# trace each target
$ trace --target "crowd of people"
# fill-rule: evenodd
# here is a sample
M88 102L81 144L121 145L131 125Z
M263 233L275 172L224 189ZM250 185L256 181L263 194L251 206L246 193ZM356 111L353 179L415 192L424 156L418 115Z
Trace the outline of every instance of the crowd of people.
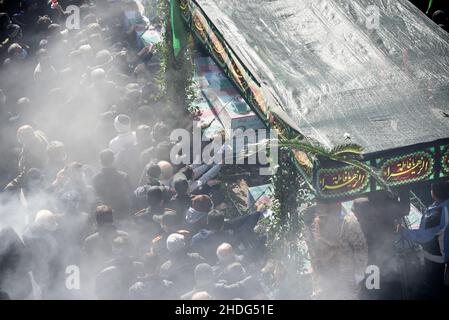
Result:
M49 298L128 299L254 298L264 296L258 280L263 266L263 246L254 244L260 240L253 230L260 214L256 213L244 219L228 220L218 208L212 189L217 188L217 165L180 166L170 163L171 142L169 136L177 119L166 110L163 97L158 100L157 72L158 58L153 46L142 41L141 35L147 30L161 31L157 20L150 21L142 13L141 3L134 1L59 1L23 0L19 1L4 1L1 15L1 78L0 82L1 122L1 164L2 206L15 212L2 213L2 230L0 236L0 288L5 296L15 299ZM70 4L80 8L80 29L68 28L66 22L75 13L65 11ZM13 219L11 227L4 225Z
M256 212L237 218L226 217L221 207L219 172L221 166L203 164L186 166L172 164L170 155L173 143L168 137L179 119L164 107L164 97L160 97L157 80L158 53L140 37L148 29L162 31L164 23L146 18L139 3L135 1L31 0L11 1L3 0L0 9L0 186L3 190L0 196L0 297L7 299L254 299L292 298L299 289L291 288L286 271L281 262L271 259L264 245L265 238L253 230L264 213L264 207L258 207ZM354 214L344 211L340 203L317 203L308 225L308 242L315 275L319 278L316 295L321 298L358 298L368 262L388 266L382 250L391 245L390 233L380 239L375 233L392 229L398 218L408 214L410 203L371 198L355 201ZM66 21L74 13L64 11L70 4L80 8L80 29L67 28ZM376 210L388 204L396 214L381 215L388 221L376 219ZM443 187L438 186L436 201L443 204L448 198ZM417 235L408 235L415 241L423 241Z

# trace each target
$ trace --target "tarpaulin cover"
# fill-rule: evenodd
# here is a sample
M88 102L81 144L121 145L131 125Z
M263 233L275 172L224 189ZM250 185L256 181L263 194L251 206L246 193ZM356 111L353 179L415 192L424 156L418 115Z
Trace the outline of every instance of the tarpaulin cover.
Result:
M284 118L296 124L301 133L330 147L345 142L352 142L362 145L367 153L379 152L437 140L449 137L449 36L415 7L406 0L196 0L198 4L212 22L241 61L259 81L270 89L285 111ZM377 11L379 15L379 25L375 24Z

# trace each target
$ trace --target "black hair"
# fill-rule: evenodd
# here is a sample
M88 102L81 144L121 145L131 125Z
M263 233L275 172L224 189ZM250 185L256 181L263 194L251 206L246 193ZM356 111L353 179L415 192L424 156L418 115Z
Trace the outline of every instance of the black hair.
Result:
M160 142L168 137L168 128L166 124L162 122L159 122L155 124L153 128L153 138L156 142Z
M432 16L432 20L437 24L441 24L445 25L447 22L448 17L447 16L445 12L441 10L438 10L434 12Z
M213 230L219 230L223 227L224 221L224 215L221 211L217 210L213 210L209 212L207 216L207 223L208 229Z
M111 167L114 162L114 155L113 151L109 149L106 149L100 152L100 162L103 167Z
M161 174L161 168L156 164L150 164L147 168L146 172L148 177L151 178L159 178Z
M96 221L99 226L110 223L113 223L113 211L111 207L105 205L101 205L96 208L95 215Z
M437 200L442 202L448 200L449 200L449 181L444 181L442 182L434 183L431 185L431 189L433 194L436 199Z
M177 194L180 195L184 195L188 194L189 185L187 180L183 178L180 178L174 181L174 188Z
M150 187L147 193L147 202L150 207L156 206L157 205L161 202L162 198L162 191L160 187L154 186L152 187Z
M6 27L12 23L10 18L8 14L3 12L1 12L0 15L0 29L6 29Z
M194 173L192 168L189 166L185 166L187 167L182 168L179 172L183 174L185 175L183 176L185 176L187 180L192 180L193 178Z

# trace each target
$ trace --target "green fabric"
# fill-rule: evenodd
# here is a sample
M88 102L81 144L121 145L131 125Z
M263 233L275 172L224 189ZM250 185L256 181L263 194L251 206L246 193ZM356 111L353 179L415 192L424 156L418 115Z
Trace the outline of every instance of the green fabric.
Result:
M428 8L426 12L426 14L430 14L429 13L431 9L433 4L433 0L430 0L429 3Z
M182 16L180 6L178 0L170 0L171 8L171 24L173 39L173 48L175 57L177 57L186 44L187 42L187 33Z

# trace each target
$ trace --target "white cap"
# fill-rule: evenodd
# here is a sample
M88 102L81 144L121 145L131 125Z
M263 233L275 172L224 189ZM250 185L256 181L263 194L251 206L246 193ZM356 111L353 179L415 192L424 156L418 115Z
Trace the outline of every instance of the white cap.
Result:
M117 132L120 133L125 133L131 130L131 120L129 116L123 114L119 114L114 120L114 126Z
M167 248L169 252L177 252L185 248L185 239L183 235L176 233L172 233L167 239Z

